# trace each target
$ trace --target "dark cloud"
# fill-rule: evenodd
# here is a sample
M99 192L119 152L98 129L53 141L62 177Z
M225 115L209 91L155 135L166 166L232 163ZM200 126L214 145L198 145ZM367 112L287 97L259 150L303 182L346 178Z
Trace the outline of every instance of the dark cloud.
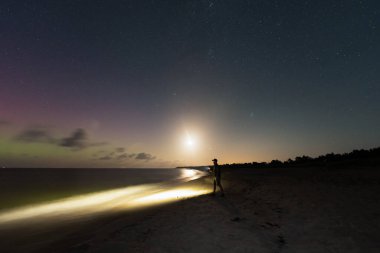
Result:
M78 151L86 148L103 146L109 144L106 142L89 142L86 131L81 128L76 129L70 136L64 138L56 137L52 136L47 129L50 127L37 126L33 126L13 137L14 140L23 142L34 143L45 143L61 147L69 148L74 151ZM106 151L101 151L94 154L93 157L103 157L106 155ZM111 156L117 151L115 151L107 155ZM6 123L1 123L2 122L0 119L0 125Z
M131 157L130 156L130 155L126 153L121 153L121 154L117 152L109 152L108 154L104 154L104 155L98 158L98 160L113 160L120 161L125 160ZM99 154L94 154L95 157L99 156L97 155Z
M99 160L109 160L113 159L112 156L106 155L107 156L100 157Z
M129 158L128 154L124 153L125 154L122 154L118 156L117 155L117 160L123 160Z
M26 130L15 137L16 140L24 142L31 142L48 143L52 143L56 142L54 140L46 130L42 129L28 129Z
M76 150L82 149L88 146L87 144L86 146L87 135L84 129L78 128L80 129L75 130L69 137L65 138L62 139L59 144L60 146L67 147L74 149L78 149Z
M125 148L121 147L119 147L115 149L116 151L116 152L120 153L124 153L125 152Z
M93 147L103 146L109 144L106 142L89 142L87 133L84 129L80 128L78 128L68 137L60 139L59 146L68 147L73 149L74 150L80 150L84 148Z
M144 152L140 153L138 153L135 158L135 159L139 160L143 160L148 161L155 159L156 157Z
M151 160L156 159L156 157L150 154L143 152L136 154L133 153L129 154L125 152L121 153L120 154L121 149L117 148L116 151L111 151L107 152L103 150L97 152L93 154L94 159L106 161L106 160L111 161L120 162L125 161L130 159L134 159L143 161L147 161L146 162Z

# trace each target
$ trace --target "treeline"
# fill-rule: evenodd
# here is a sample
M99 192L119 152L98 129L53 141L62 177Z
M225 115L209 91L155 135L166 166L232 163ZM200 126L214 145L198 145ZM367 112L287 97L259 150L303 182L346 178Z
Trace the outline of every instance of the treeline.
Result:
M273 160L269 163L265 162L238 163L220 165L223 167L244 168L266 168L289 167L302 167L325 166L338 166L354 165L371 166L380 165L380 147L367 150L354 150L350 153L338 154L331 153L314 158L307 156L299 156L294 159L289 159L285 161Z

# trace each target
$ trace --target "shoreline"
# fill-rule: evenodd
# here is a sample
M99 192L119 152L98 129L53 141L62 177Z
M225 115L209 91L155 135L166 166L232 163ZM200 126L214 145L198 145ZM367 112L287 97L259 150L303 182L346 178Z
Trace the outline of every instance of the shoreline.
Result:
M137 211L116 213L112 216L96 218L63 227L50 234L51 240L37 241L44 237L44 233L23 241L24 245L13 248L13 252L25 252L25 249L35 249L35 252L79 252L87 253L104 252L206 252L210 251L229 252L377 252L380 247L380 205L377 200L380 193L380 168L354 168L338 169L306 168L286 169L276 168L274 169L248 169L226 170L221 177L226 193L226 197L204 195ZM201 184L212 189L212 182L210 176L192 182L192 184ZM16 239L9 235L8 242L9 249ZM7 252L6 246L1 242L3 252Z

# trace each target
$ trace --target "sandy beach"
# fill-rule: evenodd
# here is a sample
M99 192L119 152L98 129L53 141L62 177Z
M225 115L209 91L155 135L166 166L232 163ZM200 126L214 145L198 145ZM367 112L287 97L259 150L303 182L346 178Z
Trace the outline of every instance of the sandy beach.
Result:
M227 1L215 0L160 1L156 0L113 1L69 0L62 1L0 0L0 253L204 253L380 253L380 0ZM214 194L214 182L219 191Z
M364 168L297 168L255 169L229 169L224 171L223 180L226 190L226 197L208 194L192 198L182 198L172 203L139 210L124 212L77 222L68 222L55 227L22 227L8 231L2 231L1 243L3 252L182 252L359 252L377 252L380 248L380 205L378 198L380 191L380 170L374 167ZM189 187L212 187L211 178L207 177L187 183Z

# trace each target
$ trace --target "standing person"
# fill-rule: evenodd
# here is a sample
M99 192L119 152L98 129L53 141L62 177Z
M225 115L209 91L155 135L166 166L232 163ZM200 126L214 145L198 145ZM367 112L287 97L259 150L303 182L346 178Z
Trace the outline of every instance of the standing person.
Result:
M214 165L211 171L212 171L213 175L213 195L215 195L216 190L216 186L217 184L222 194L221 196L224 196L224 191L221 182L221 169L218 164L217 161L216 157L215 159L212 160L214 164Z

